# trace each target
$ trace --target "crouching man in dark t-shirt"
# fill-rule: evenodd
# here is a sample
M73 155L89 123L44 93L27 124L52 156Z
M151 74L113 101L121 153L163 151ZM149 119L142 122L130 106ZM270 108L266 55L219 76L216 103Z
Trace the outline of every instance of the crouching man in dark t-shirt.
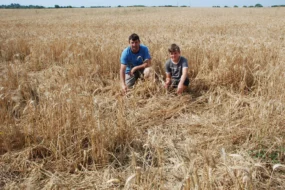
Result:
M170 86L174 88L177 88L177 94L179 94L183 93L185 89L186 89L190 82L188 76L188 62L186 58L180 55L180 50L179 46L175 44L171 44L170 48L168 50L170 55L170 59L167 60L165 65L166 73L166 78L165 87L168 89Z

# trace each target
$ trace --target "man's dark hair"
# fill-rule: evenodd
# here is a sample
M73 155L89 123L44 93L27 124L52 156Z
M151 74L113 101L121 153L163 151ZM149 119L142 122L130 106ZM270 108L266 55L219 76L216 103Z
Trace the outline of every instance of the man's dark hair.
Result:
M135 33L134 33L130 35L129 38L129 43L131 40L134 41L138 40L140 42L139 36Z
M168 50L170 53L173 52L179 52L180 54L180 49L178 45L176 44L171 44L171 45L168 49Z

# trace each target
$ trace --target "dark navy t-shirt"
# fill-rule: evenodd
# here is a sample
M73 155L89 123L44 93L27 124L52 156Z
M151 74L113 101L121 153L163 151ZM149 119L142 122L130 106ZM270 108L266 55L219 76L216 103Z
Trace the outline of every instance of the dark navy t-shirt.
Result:
M180 58L177 64L173 63L171 59L169 59L167 60L165 65L166 73L170 74L172 78L172 79L176 80L180 80L180 79L182 75L182 71L184 67L188 68L188 63L187 59L182 56L180 56Z

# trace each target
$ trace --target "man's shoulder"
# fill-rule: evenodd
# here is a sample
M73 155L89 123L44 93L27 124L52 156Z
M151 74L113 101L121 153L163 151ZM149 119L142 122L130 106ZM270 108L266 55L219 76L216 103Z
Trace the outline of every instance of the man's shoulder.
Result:
M188 62L187 58L186 58L182 56L180 58L180 63L187 64L188 64Z
M130 47L126 47L122 52L122 55L126 55L130 53Z
M183 67L188 67L188 61L185 57L181 56L180 59L180 65L181 63Z
M123 50L123 52L127 52L130 51L130 47L129 46L127 47Z
M171 65L172 63L171 59L167 59L165 63L167 65Z
M182 59L180 60L187 61L187 58L183 57L185 56L180 56L181 58Z

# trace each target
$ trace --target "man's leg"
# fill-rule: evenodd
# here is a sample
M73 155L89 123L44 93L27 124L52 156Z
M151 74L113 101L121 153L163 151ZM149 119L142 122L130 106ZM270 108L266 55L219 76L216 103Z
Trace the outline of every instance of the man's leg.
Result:
M128 88L131 88L135 83L137 79L136 75L130 76L132 75L126 74L125 75L125 82Z
M183 93L189 85L190 81L189 78L186 78L183 84L182 91ZM178 88L179 82L181 81L177 80L172 80L171 85L172 88Z
M132 76L128 74L125 75L125 79L126 85L130 88L134 85L138 78L141 78L150 80L154 79L154 77L153 70L149 67L147 68L146 68L142 70L137 70L134 74L133 76Z
M154 81L155 83L155 75L154 71L151 67L147 67L146 69L145 67L143 74L144 72L144 79L151 80L149 81Z

